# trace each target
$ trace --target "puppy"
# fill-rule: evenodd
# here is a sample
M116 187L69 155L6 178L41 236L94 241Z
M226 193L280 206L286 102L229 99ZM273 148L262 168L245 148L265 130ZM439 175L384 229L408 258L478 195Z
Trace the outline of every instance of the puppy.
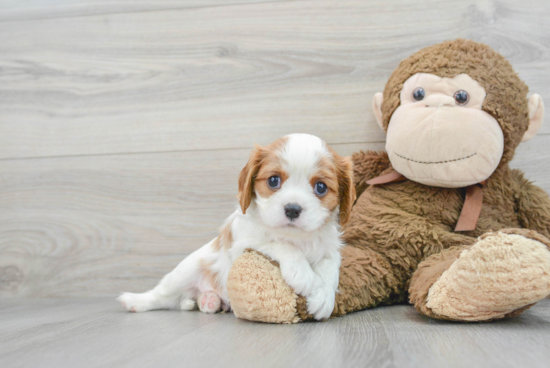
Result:
M220 231L220 235L187 257L153 289L141 294L123 293L118 299L124 307L133 312L139 312L157 309L179 308L183 310L194 310L196 303L202 312L213 313L230 308L226 285L228 274L234 260L248 248L254 249L279 262L282 276L289 286L297 293L306 297L308 310L317 320L329 318L333 310L339 277L341 239L339 226L348 220L355 197L352 163L349 158L339 156L318 137L305 134L292 134L279 139L266 147L256 147L239 177L239 208L226 220Z

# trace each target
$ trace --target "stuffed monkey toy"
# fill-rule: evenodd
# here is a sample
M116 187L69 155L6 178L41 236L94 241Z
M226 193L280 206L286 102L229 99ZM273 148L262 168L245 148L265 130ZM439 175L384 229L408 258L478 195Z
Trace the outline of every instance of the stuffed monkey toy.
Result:
M484 44L458 39L425 48L402 61L390 77L383 93L374 95L373 108L377 122L387 133L386 152L358 152L353 155L355 183L358 198L347 223L342 225L343 243L339 285L332 317L375 306L409 302L421 313L432 318L457 321L486 321L515 316L550 294L550 200L547 194L524 178L521 171L510 169L509 163L518 144L533 137L542 124L544 108L541 97L535 94L527 98L528 87L519 78L505 58ZM233 265L227 284L232 309L237 317L255 321L278 323L293 323L312 319L307 310L307 300L285 284L276 263L253 251L244 253Z

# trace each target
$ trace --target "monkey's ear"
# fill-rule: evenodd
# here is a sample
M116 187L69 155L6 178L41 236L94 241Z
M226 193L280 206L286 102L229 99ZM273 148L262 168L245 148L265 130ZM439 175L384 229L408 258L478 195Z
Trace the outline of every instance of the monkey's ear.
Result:
M379 92L374 95L372 106L376 121L382 130L385 130L383 126L382 111L381 109L383 101L383 93Z
M523 134L522 142L526 142L535 136L540 128L543 122L544 114L544 104L541 96L537 94L533 94L528 101L529 125L528 130Z

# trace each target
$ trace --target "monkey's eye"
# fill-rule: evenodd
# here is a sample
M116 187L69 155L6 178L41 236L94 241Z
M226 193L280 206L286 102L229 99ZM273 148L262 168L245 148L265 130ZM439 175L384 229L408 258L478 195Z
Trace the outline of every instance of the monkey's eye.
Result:
M270 188L273 189L279 189L281 185L281 180L279 176L271 176L271 177L267 179L267 183Z
M468 103L469 99L469 95L466 91L462 90L458 90L460 91L455 92L454 97L456 104L461 105L465 105Z
M328 189L328 188L326 184L322 182L317 182L314 187L314 190L315 194L321 197L325 195L327 193Z
M420 88L416 88L413 92L413 99L417 101L419 101L423 100L425 96L425 92L423 88L419 87Z

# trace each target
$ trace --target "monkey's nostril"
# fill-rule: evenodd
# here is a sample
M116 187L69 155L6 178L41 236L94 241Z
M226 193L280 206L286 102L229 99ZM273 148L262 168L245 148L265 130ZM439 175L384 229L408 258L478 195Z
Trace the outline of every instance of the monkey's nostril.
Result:
M290 219L291 220L298 218L301 212L302 212L302 208L298 204L292 203L285 205L284 209L286 217Z

